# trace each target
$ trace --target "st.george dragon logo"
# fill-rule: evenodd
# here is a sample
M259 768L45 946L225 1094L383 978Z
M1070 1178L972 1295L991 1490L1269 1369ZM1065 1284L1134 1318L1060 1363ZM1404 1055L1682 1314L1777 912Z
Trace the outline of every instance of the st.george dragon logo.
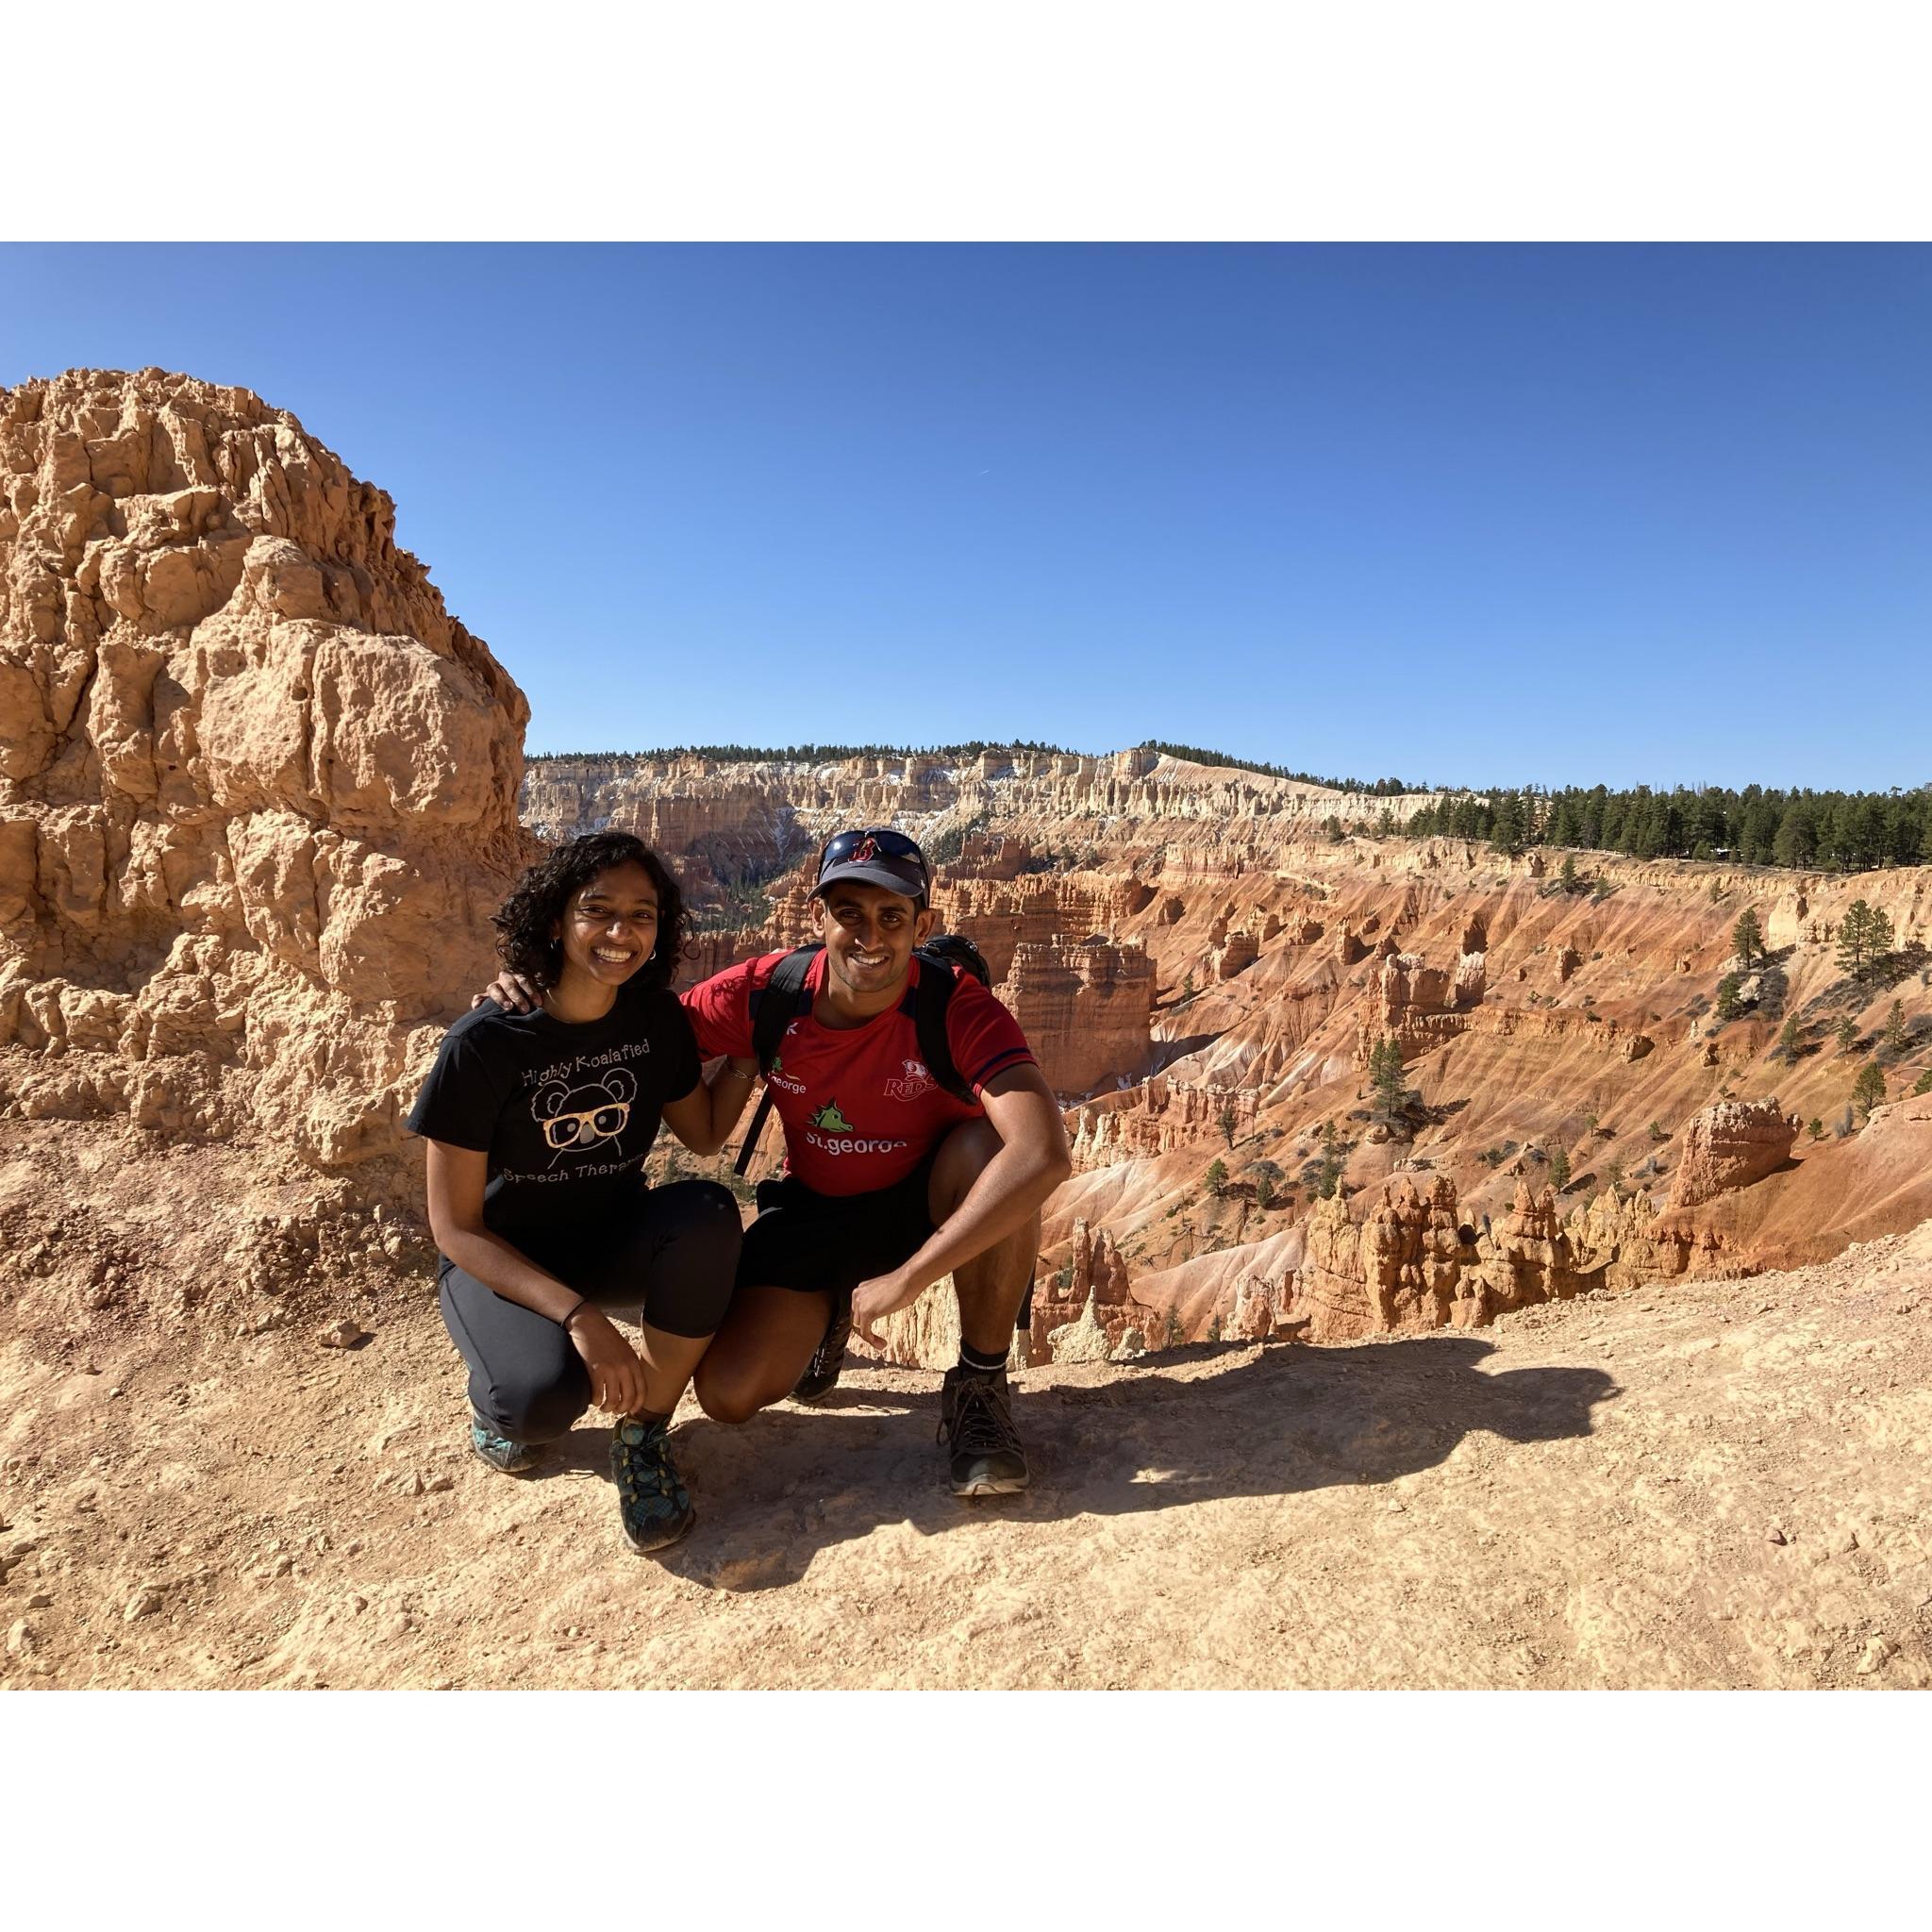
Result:
M884 1083L883 1091L888 1098L900 1102L910 1102L932 1091L936 1085L927 1068L918 1058L907 1058L902 1063L902 1074Z

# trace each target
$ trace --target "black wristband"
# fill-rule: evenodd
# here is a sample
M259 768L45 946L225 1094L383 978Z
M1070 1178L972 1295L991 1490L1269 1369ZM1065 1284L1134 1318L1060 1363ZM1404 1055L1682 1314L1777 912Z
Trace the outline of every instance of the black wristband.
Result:
M568 1332L575 1317L590 1301L589 1296L580 1296L577 1301L559 1321L558 1325Z

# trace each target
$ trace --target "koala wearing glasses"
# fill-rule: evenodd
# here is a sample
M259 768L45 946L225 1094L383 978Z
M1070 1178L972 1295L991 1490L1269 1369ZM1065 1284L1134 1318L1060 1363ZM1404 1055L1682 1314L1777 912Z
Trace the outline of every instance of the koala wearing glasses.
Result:
M532 1114L541 1124L546 1144L555 1152L549 1165L554 1169L566 1154L591 1149L620 1135L625 1126L637 1087L635 1076L622 1066L606 1071L596 1083L575 1087L555 1078L539 1089L532 1100Z

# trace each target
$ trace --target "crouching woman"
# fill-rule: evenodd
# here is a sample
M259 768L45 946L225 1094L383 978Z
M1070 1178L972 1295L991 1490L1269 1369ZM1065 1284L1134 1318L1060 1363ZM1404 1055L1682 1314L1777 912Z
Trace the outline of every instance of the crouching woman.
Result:
M450 1029L407 1125L427 1141L428 1216L440 1249L440 1303L449 1332L469 1368L472 1446L495 1470L521 1474L592 1404L616 1418L611 1455L624 1531L633 1549L649 1552L678 1541L695 1519L668 1441L669 1417L726 1310L741 1240L738 1205L726 1188L696 1179L649 1189L641 1170L661 1118L692 1152L715 1153L742 1106L750 1081L725 1067L707 1085L689 1022L670 987L684 936L682 897L667 868L636 838L608 832L574 840L525 874L495 919L504 963L540 987L541 1005L522 1014L485 1000ZM642 1308L641 1345L635 1349L605 1311L609 1307Z

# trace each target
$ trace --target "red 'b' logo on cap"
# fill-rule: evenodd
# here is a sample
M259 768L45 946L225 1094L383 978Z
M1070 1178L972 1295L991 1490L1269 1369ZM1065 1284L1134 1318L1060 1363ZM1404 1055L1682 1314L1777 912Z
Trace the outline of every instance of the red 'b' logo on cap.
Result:
M860 841L851 856L853 860L858 862L868 862L877 858L877 848L875 840L869 835Z

